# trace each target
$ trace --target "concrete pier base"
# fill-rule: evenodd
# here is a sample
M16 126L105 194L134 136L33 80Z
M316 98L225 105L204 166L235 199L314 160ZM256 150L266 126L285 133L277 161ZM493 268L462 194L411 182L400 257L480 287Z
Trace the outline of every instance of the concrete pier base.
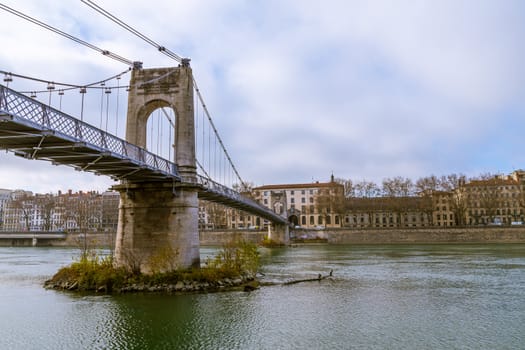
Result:
M173 183L124 184L113 187L120 192L119 219L115 249L115 260L117 265L147 274L200 265L199 239L198 228L198 199L196 189L189 187L175 188Z
M279 244L287 245L290 243L289 226L287 225L273 224L269 226L268 227L268 236L269 240Z

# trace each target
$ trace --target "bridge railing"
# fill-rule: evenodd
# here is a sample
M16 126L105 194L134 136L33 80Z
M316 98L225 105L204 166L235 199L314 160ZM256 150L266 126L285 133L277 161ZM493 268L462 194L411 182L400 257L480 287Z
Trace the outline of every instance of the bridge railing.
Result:
M213 180L201 175L196 175L196 178L189 178L183 177L181 181L188 183L194 183L209 192L220 195L236 202L255 211L264 217L270 219L275 222L286 223L286 219L256 201L242 195L238 192Z
M53 133L60 133L69 138L74 142L87 143L97 148L102 152L110 152L114 155L120 155L141 163L148 167L156 169L168 174L178 176L177 169L175 164L148 151L75 118L53 108L32 98L0 85L0 111L20 118L35 125L40 129L43 128Z

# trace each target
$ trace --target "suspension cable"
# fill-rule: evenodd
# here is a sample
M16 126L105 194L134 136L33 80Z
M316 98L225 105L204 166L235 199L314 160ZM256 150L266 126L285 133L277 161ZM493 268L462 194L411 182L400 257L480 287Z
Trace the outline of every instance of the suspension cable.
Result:
M103 126L102 128L103 122L103 116L104 98L104 90L101 89L100 107L100 129L103 130ZM102 83L101 86L104 87L105 85L105 83Z
M139 67L143 64L140 62L132 61L125 58L121 56L111 52L109 50L105 50L98 47L74 36L45 23L5 5L0 3L0 9L4 10L25 20L37 25L54 33L62 36L75 42L85 46L100 53L104 55L127 65L131 67Z
M116 116L115 121L116 119L115 134L117 137L118 135L118 129L119 111L119 104L120 86L120 82L121 76L119 75L116 77L117 81L117 88L116 107L116 113L115 111Z
M130 68L120 73L104 79L102 80L87 84L80 84L82 85L75 84L56 82L39 78L32 77L0 70L0 74L6 74L10 76L28 80L49 84L51 82L57 86L68 87L60 90L64 91L78 89L82 88L99 89L103 87L96 86L114 79L119 77L124 74L128 73L132 69ZM33 92L38 93L42 93L48 91L47 89L40 91L24 91L20 93L29 93ZM119 86L117 87L111 87L114 88L126 88L129 86Z
M111 94L111 90L109 87L105 89L106 99L106 115L105 128L105 132L108 132L109 111L109 101L110 103L109 95Z
M81 0L81 2L88 6L120 26L131 33L138 37L157 49L160 52L180 63L183 61L183 58L165 47L157 43L143 34L126 23L104 9L91 0Z
M203 110L209 122L215 133L220 145L224 152L236 176L242 185L245 186L244 182L240 176L230 156L225 147L213 122L210 114L207 107L204 102L202 95L199 90L196 82L194 78L191 79L193 79L193 83L199 99L202 105Z
M196 158L196 162L198 166L205 175L209 180L212 180L211 176L208 173L199 161Z

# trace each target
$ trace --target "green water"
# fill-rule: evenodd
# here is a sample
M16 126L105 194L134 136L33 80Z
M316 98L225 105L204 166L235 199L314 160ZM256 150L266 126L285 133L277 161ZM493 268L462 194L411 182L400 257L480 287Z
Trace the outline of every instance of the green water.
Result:
M286 286L265 287L252 293L237 292L185 295L158 295L84 296L41 289L41 284L61 266L70 263L77 251L70 249L33 248L0 248L0 349L525 349L525 245L429 245L422 246L315 246L268 250L262 249L264 280L279 282L334 272L334 279ZM215 253L212 248L202 248L201 253L205 256Z

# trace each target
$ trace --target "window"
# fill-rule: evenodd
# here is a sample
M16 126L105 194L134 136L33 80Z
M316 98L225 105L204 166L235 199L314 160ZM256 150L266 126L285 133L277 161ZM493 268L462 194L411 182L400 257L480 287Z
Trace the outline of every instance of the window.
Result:
M306 225L306 216L302 216L301 219L301 223L302 225Z
M310 225L314 225L314 216L310 215Z
M305 197L302 197L301 199L301 203L306 203L306 201Z
M310 191L309 189L309 194L312 195L313 195L314 191L311 189Z
M305 194L305 190L302 190L301 193L303 196Z
M291 198L290 201L291 203L295 203L295 198Z
M292 195L294 195L294 190L291 190L290 193Z
M314 201L313 197L309 197L309 203L313 203Z

